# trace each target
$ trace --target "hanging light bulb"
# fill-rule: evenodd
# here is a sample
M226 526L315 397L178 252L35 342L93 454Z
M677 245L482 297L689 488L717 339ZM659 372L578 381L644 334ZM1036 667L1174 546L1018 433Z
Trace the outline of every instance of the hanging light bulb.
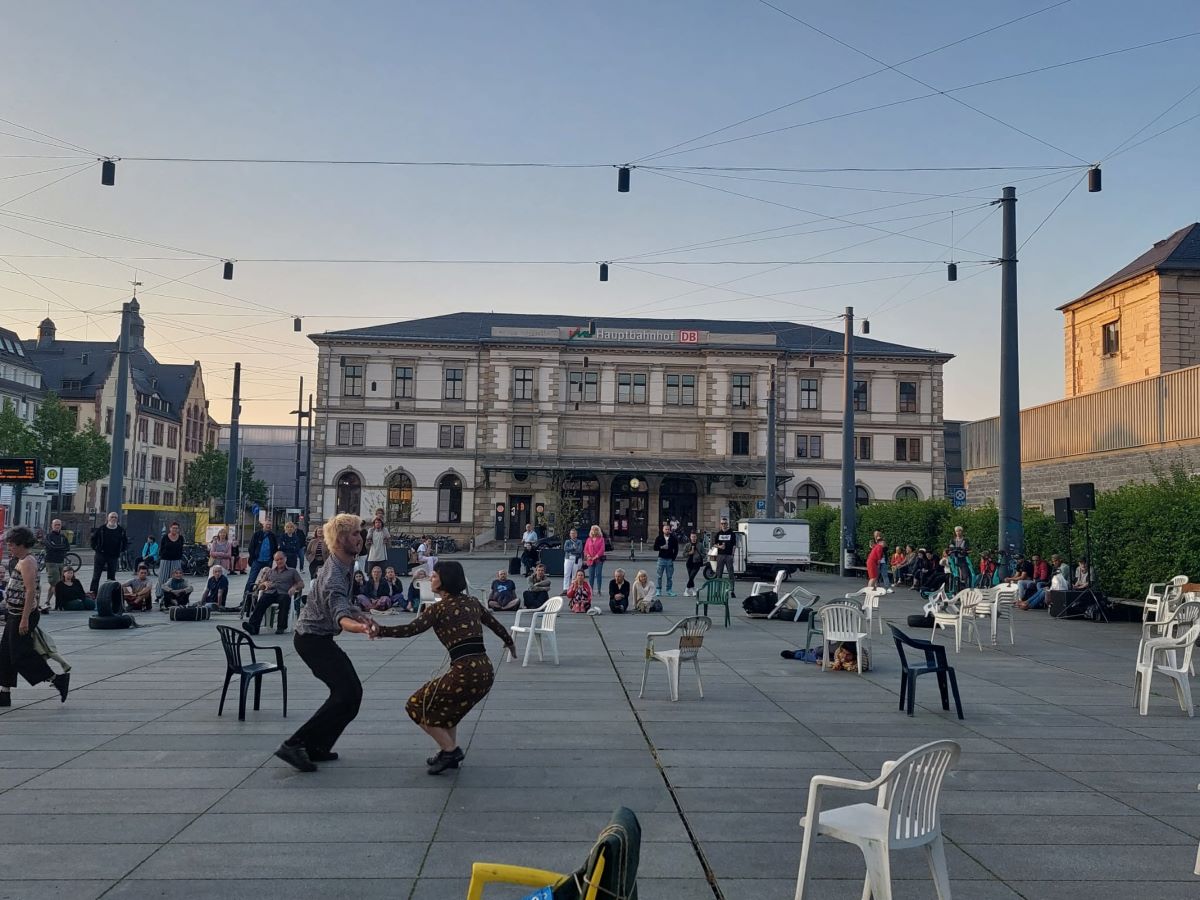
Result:
M293 330L298 333L302 331L302 322L301 318L297 316L293 320Z
M870 334L870 325L869 320L863 318L862 325L862 334L866 335Z
M630 191L630 180L631 168L628 166L620 166L618 172L618 192L627 193Z
M1100 167L1098 165L1088 169L1088 192L1101 192L1102 188L1102 175Z
M233 262L230 260L225 260L223 267L223 280L233 280Z
M947 280L951 282L957 281L958 276L956 263L951 262L947 266Z
M111 159L106 159L102 161L102 173L101 182L103 186L111 186L115 185L115 160Z
M609 267L608 263L601 263L599 271L599 280L606 283L609 279Z

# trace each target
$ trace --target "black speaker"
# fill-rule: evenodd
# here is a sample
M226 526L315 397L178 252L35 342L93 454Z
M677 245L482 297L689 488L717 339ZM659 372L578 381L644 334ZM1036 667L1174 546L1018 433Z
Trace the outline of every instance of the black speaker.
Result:
M1091 511L1095 509L1095 488L1093 483L1074 483L1069 485L1069 497L1070 505L1074 511Z
M1056 522L1061 525L1074 525L1074 511L1072 505L1071 500L1068 496L1067 498L1056 498L1054 501L1054 510Z

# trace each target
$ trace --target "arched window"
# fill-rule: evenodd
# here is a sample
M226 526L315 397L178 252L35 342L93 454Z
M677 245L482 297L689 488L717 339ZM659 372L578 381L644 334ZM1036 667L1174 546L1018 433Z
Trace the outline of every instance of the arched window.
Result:
M898 501L915 501L920 499L918 491L914 487L908 486L902 486L896 491L895 498Z
M345 472L338 477L336 484L336 513L346 513L360 516L361 502L361 481L358 475L353 472Z
M870 496L866 488L859 484L855 489L855 502L856 506L865 506L869 505L871 501Z
M437 519L438 523L457 523L461 521L462 487L461 479L457 476L452 474L447 474L438 481L438 496Z
M386 523L390 525L407 524L411 522L412 510L412 482L408 475L402 472L393 473L388 479L387 490Z
M797 504L798 508L805 509L820 505L821 498L819 488L811 483L801 485L797 493Z

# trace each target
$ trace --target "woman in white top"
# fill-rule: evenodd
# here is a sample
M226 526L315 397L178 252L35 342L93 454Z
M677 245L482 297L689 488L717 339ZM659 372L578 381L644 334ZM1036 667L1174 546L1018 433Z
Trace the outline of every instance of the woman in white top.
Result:
M388 558L388 549L390 541L390 533L384 525L382 517L377 516L373 521L372 526L368 531L367 538L367 562L366 571L370 572L373 564L377 563L381 564L381 570L386 567Z
M646 570L639 570L633 582L630 596L635 611L646 613L651 612L657 598L655 585L648 580L648 576Z

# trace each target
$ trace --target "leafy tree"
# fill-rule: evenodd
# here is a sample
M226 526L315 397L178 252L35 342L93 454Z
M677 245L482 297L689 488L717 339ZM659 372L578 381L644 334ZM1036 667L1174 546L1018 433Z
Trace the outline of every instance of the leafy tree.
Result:
M6 399L0 412L0 455L14 457L34 456L37 452L37 440L31 428L20 418L12 401Z
M43 464L50 464L79 469L79 482L85 484L106 476L109 472L111 448L92 420L83 430L76 430L75 417L57 395L50 393L35 413L32 429L37 442L37 452Z
M198 506L210 504L213 499L224 497L228 472L228 453L215 448L208 448L191 462L181 487L181 496L184 504ZM268 486L265 481L255 477L255 467L252 460L243 459L239 475L241 495L245 501L264 505L268 499Z
M240 487L242 496L246 501L259 504L261 507L269 501L269 487L265 481L255 477L255 466L253 461L249 459L243 459L239 475Z

